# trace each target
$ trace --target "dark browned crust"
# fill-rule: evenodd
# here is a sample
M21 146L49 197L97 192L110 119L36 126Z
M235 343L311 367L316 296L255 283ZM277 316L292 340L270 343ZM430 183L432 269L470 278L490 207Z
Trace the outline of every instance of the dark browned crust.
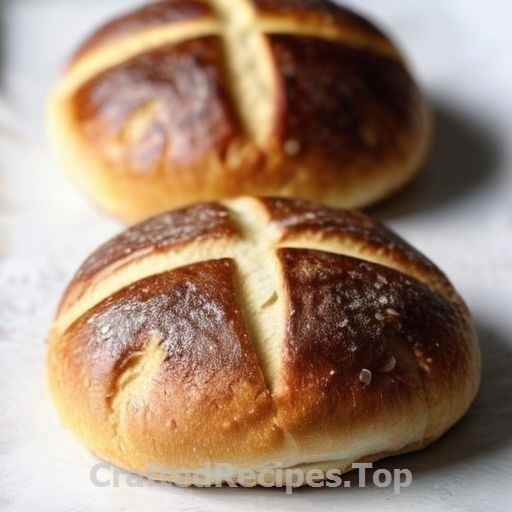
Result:
M161 168L167 168L171 162L177 165L189 165L200 160L209 150L223 155L231 141L242 132L235 111L230 99L224 66L222 44L218 37L211 36L186 41L175 45L168 45L137 56L100 74L77 90L73 104L75 117L85 137L101 151L106 161L111 161L114 172L132 173L134 181L141 177L155 178ZM144 123L146 129L133 140L125 140L126 126L141 113L141 109L150 109L149 113L141 114L150 118ZM120 149L112 159L109 152L113 144Z
M115 172L135 180L164 179L171 168L182 169L183 176L175 176L173 180L186 182L192 166L201 164L204 155L212 152L222 161L229 148L245 137L231 100L225 72L222 45L218 37L210 36L156 49L135 57L97 76L77 90L73 103L75 118L84 135L97 149ZM420 114L421 99L404 65L397 60L375 52L317 38L292 35L268 35L280 82L280 114L272 131L286 151L287 142L299 146L296 154L286 155L289 167L294 162L320 169L314 181L319 191L328 189L339 180L345 169L362 173L362 180L378 166L390 166L406 157L425 124ZM123 138L127 125L145 108L151 109L145 132L134 140ZM252 178L255 187L259 180L256 170ZM112 145L118 149L112 157Z
M59 308L59 313L63 312L68 306L79 298L92 281L96 280L106 271L110 272L119 267L150 253L155 253L175 248L194 241L237 238L239 234L238 229L232 218L228 209L218 203L202 203L179 210L167 212L128 229L99 248L85 261L78 271L72 283L66 292Z
M257 351L262 340L252 339L247 329L249 310L244 306L237 263L230 259L210 260L182 267L136 281L83 312L69 323L52 330L48 359L48 383L64 420L99 456L130 470L145 471L149 463L196 469L206 461L239 462L248 467L270 461L290 460L296 466L317 463L326 466L350 459L354 442L362 445L370 459L419 448L438 438L464 414L476 394L480 374L478 345L469 312L447 279L441 292L428 284L445 278L430 262L398 237L362 214L332 209L304 201L267 198L255 200L267 212L268 224L258 227L264 240L273 235L277 249L269 244L268 251L277 250L276 291L281 306L274 336L276 365L267 385ZM103 247L85 265L71 284L71 289L114 269L128 248L133 259L205 238L220 243L247 235L236 229L228 209L216 204L207 204L164 215L138 226ZM351 241L364 243L383 265L341 254ZM285 246L290 239L314 246L321 238L337 237L333 252ZM425 283L409 274L409 262L425 267ZM141 364L156 344L162 356L154 366ZM408 264L400 271L386 266L389 252Z
M321 169L325 165L342 173L344 168L357 168L362 173L369 172L377 166L405 158L411 147L412 141L420 134L424 124L418 113L421 109L421 99L409 74L402 62L374 51L318 38L294 35L270 35L270 41L284 89L283 141L296 140L300 149L296 155L296 159ZM322 173L318 172L318 180L323 180Z
M304 0L255 0L256 22L264 33L266 21L272 34L262 34L268 49L256 58L269 59L268 68L273 77L270 96L274 102L273 118L258 137L247 127L227 71L226 50L223 43L224 18L206 2L194 0L176 0L156 3L112 22L83 46L74 62L111 39L120 38L117 43L122 50L123 40L136 42L137 33L161 24L172 34L174 27L189 21L200 30L202 18L208 17L219 34L194 38L172 44L165 41L142 42L137 56L126 56L124 61L82 80L79 70L68 70L71 78L76 71L77 86L57 92L52 109L50 132L66 166L76 174L75 178L105 210L131 223L166 210L200 201L248 195L278 195L307 198L338 206L365 207L387 196L409 181L422 164L428 145L430 123L424 100L393 43L369 22L332 2ZM274 33L282 22L289 34ZM306 23L309 36L300 35L301 25ZM97 63L101 67L101 51Z
M158 463L158 453L183 451L183 464L204 464L206 452L218 460L235 461L256 449L263 450L267 442L275 443L283 434L275 425L273 404L240 311L235 286L235 263L225 259L200 263L143 279L116 293L91 309L68 328L54 352L49 364L56 373L52 378L60 386L67 387L66 396L75 403L66 405L80 413L83 422L97 425L109 450L117 462L125 450L136 460L147 459L148 463ZM110 416L116 413L112 399L119 393L123 374L143 356L150 342L155 340L165 352L164 361L153 376L149 375L140 396L133 397L126 413L129 417L127 424L121 425ZM231 439L231 452L215 442L220 437ZM119 434L116 429L123 428L123 446L117 445ZM231 421L227 422L224 410L232 410ZM126 468L129 459L120 460ZM78 386L73 393L68 386ZM194 460L194 451L201 455Z
M76 63L80 58L106 44L146 29L188 21L194 21L215 16L208 2L203 0L168 0L154 2L118 17L104 25L95 32L79 47L70 60L69 67Z
M299 249L279 249L279 257L283 270L286 301L288 306L286 336L284 340L281 393L278 399L281 418L296 440L307 439L307 432L329 432L334 436L338 430L345 435L352 428L379 427L401 409L423 404L442 396L446 399L472 371L473 340L468 340L467 322L460 308L415 279L383 266L340 255ZM371 371L371 384L360 381L362 370ZM397 365L389 364L393 357Z
M347 30L357 31L368 36L381 38L384 45L389 44L389 39L371 22L359 15L342 6L330 1L322 0L251 0L257 9L258 13L263 17L293 17L300 20L327 26L336 25Z
M437 266L398 235L379 222L364 214L356 211L337 209L300 199L276 198L269 197L259 199L273 225L279 229L279 242L284 245L288 242L306 239L320 243L334 239L339 239L349 244L355 244L372 254L378 254L380 259L414 270L420 274L429 276L429 282L435 287L441 288L448 294L452 287L448 280Z

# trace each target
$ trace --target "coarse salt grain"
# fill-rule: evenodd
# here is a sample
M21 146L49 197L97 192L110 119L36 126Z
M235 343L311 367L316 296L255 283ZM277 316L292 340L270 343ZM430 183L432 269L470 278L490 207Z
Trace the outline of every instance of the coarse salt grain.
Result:
M391 356L387 363L382 367L381 372L386 373L390 372L394 370L396 366L396 358L393 356Z
M289 156L295 156L299 154L301 148L300 144L297 140L291 139L290 139L286 141L284 145L284 149L285 153Z
M367 369L363 369L360 374L359 379L365 386L369 386L372 380L372 373L371 371Z

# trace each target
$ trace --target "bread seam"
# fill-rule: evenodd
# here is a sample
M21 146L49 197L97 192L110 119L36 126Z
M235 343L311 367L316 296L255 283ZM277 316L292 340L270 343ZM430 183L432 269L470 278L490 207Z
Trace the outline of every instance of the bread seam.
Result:
M51 328L58 332L65 332L71 325L91 308L123 288L147 277L205 261L228 258L233 259L239 264L247 250L257 248L258 241L245 239L250 228L245 227L252 222L236 210L243 209L235 205L245 203L248 212L258 212L257 202L251 199L243 199L223 202L237 218L242 231L242 239L233 239L227 238L188 243L177 249L173 248L161 253L144 255L147 251L141 251L140 258L135 258L124 265L114 265L106 269L98 275L71 307L61 313ZM279 243L279 233L277 229L265 236L267 252L274 252L280 248L296 248L322 251L355 258L387 267L423 283L450 303L462 303L461 299L443 285L428 277L426 273L415 269L412 265L400 264L389 257L376 257L371 248L366 249L363 243L358 243L336 235L326 240L312 242L310 236L302 235ZM272 230L273 226L270 222L266 226L258 224L262 231ZM106 277L101 277L114 269L114 273ZM249 205L252 201L255 207Z
M237 299L249 334L249 339L259 360L259 364L270 392L275 391L279 372L279 358L275 357L281 353L275 346L284 338L285 328L285 305L280 293L282 286L280 282L279 262L275 248L277 239L268 228L270 220L258 203L242 199L223 203L230 211L243 236L245 247L248 252L248 258L235 258L238 272L237 287L239 291Z
M239 0L235 9L231 0L207 0L218 17L221 27L221 33L224 43L224 54L229 86L231 90L230 96L244 131L249 140L260 146L265 146L272 133L278 109L278 93L277 74L273 68L274 61L264 33L258 29L256 8L250 0Z
M114 267L115 272L104 278L95 278L78 300L70 307L61 313L53 325L53 331L65 332L69 327L73 323L90 309L118 291L136 282L148 277L205 261L228 258L232 258L233 254L231 247L241 242L226 238L220 239L216 239L198 243L191 242L177 249L173 248L161 253L144 256L147 251L142 251L139 258L135 258L123 266L118 267L113 265L100 274L104 275Z
M457 292L443 294L443 286L450 290L450 285L440 270L382 226L353 214L344 219L297 203L290 209L278 199L243 198L216 204L215 212L223 211L222 229L199 230L212 238L171 246L180 236L169 237L175 225L158 237L134 238L144 250L133 253L134 260L111 266L106 263L126 253L116 240L105 248L117 247L106 259L104 248L85 265L70 288L61 315L82 315L69 332L52 332L48 366L51 389L67 421L99 455L126 468L144 469L149 461L167 463L171 480L182 463L192 471L183 478L202 477L201 461L232 462L235 477L244 468L262 472L269 468L348 467L353 461L366 460L419 448L440 436L465 413L477 389L479 369L475 335L468 312ZM166 448L175 406L170 395L168 404L164 374L174 379L172 361L181 361L181 350L167 357L167 329L160 330L159 319L166 318L171 331L182 315L196 315L198 302L182 301L171 270L210 260L221 252L226 253L225 272L205 275L207 287L193 290L198 301L220 301L232 314L221 318L204 309L205 333L215 339L220 320L236 324L236 334L249 360L249 373L239 374L248 388L234 386L230 377L246 366L237 359L226 377L222 372L231 355L231 343L215 364L221 390L227 388L229 397L247 396L232 409L218 404L208 374L197 373L201 381L185 384L206 399L229 429L210 435L208 422L203 424L208 441L201 452L196 454L194 437ZM348 374L344 370L346 359L336 359L344 343L332 345L334 359L320 347L346 325L337 313L353 311L353 343L372 348L359 354ZM264 432L248 432L255 448L239 458L230 446L215 452L219 435L228 443L241 425L264 426ZM145 304L138 292L171 300L177 307L168 318L166 309ZM124 301L135 299L142 309L130 309L138 320L134 331L124 331L125 313ZM148 405L158 403L157 425L146 425L141 399ZM194 331L184 330L175 338L188 344L192 354L206 354L194 344ZM107 303L89 305L110 287L123 287L122 279L132 284L127 290L109 291ZM382 323L379 304L392 305L393 322ZM198 427L194 415L186 415L185 433ZM396 279L398 288L374 292L382 278L390 287ZM90 369L105 354L109 356L107 366ZM183 269L183 277L195 284L197 274ZM361 380L359 368L376 377L368 382ZM104 332L119 334L104 347ZM142 281L144 272L156 283L153 287ZM174 392L180 393L183 378L177 377ZM79 415L82 406L90 417L84 422ZM348 357L357 357L349 344L345 346ZM176 409L188 413L187 400ZM328 297L328 310L321 307L322 297ZM224 289L221 299L215 299L217 287ZM199 371L195 360L191 360L191 372ZM366 303L353 309L353 299ZM366 330L375 328L374 335L366 338ZM65 309L77 300L78 309ZM280 432L271 442L269 432ZM203 362L210 365L208 349ZM163 388L165 404L158 398ZM117 313L103 320L104 313ZM386 273L388 267L399 274ZM329 378L339 372L339 380Z
M342 31L337 25L326 26L322 25L320 33L317 24L313 23L298 23L294 20L287 19L283 18L278 20L269 18L260 18L257 24L260 31L268 35L290 35L323 39L360 49L370 50L374 52L397 60L402 60L396 48L389 42L377 37L373 37L367 34L360 36L356 30L351 30L345 26Z
M205 20L166 25L150 29L124 37L89 53L80 58L69 70L55 90L54 97L63 97L70 96L85 83L109 69L123 63L130 59L147 52L169 44L178 44L196 38L219 35L220 29L216 20Z
M231 0L207 0L217 15L217 18L170 23L129 34L91 50L79 58L72 66L55 90L54 96L70 96L81 86L97 75L136 56L169 44L178 44L192 39L209 36L219 36L225 39L231 25L235 25ZM252 34L258 34L262 37L279 34L303 36L334 41L352 47L370 50L400 61L400 56L394 46L390 43L367 34L360 36L357 32L346 27L341 28L336 25L327 28L309 20L303 20L299 25L284 18L274 19L270 17L260 16L249 0L240 0L250 12L252 23L249 27ZM233 50L230 42L228 50Z

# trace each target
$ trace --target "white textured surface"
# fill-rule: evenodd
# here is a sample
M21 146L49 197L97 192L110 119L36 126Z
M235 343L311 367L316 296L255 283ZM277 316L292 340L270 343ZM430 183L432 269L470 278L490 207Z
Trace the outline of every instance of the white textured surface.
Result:
M374 211L433 259L446 271L471 306L477 322L483 352L484 372L481 392L469 415L442 440L424 452L385 461L379 467L412 469L414 484L399 496L380 488L300 490L287 497L279 490L197 490L172 488L96 488L89 481L89 470L97 460L60 426L43 390L44 337L61 290L83 258L99 243L119 230L119 226L97 214L63 178L45 147L42 133L41 102L65 54L97 21L136 2L127 1L4 0L0 2L3 53L0 112L0 510L21 511L186 510L190 511L287 510L392 510L402 506L415 510L509 510L512 503L512 154L512 71L509 52L512 3L505 0L432 0L412 3L401 0L355 0L351 2L381 21L404 46L434 104L438 119L437 136L430 165L416 183L398 198Z

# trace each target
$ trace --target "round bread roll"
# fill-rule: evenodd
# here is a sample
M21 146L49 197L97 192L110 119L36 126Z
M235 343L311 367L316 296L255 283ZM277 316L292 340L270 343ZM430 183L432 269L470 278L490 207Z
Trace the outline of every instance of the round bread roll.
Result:
M62 163L78 185L105 210L129 222L191 203L247 195L272 195L301 197L344 208L361 208L382 199L408 182L420 167L428 147L430 124L427 106L395 45L368 21L349 11L324 0L169 0L145 6L100 28L76 53L49 100L48 121L51 144Z
M417 450L435 441L466 412L479 386L480 366L478 343L468 309L445 276L432 263L392 232L361 213L338 210L301 200L244 198L225 202L203 203L163 214L134 227L104 245L85 262L67 289L51 331L47 368L48 387L63 420L95 454L123 468L164 480L182 483L215 483L215 475L205 474L204 465L228 464L233 469L229 477L236 481L244 470L251 470L271 484L279 468L350 470L355 461L373 461L390 455ZM157 477L147 468L166 467Z

